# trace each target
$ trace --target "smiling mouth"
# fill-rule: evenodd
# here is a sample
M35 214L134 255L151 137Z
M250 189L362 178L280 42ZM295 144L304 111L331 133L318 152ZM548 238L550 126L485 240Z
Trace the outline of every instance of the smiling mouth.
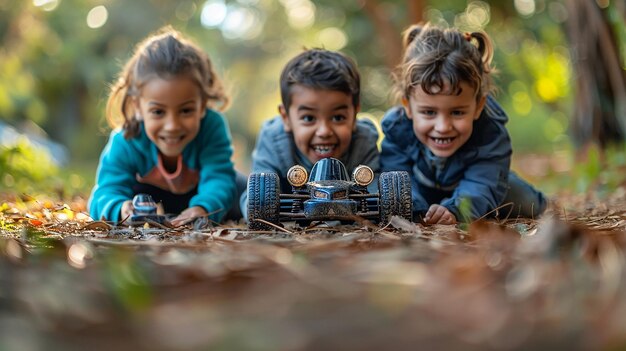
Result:
M451 144L456 138L457 137L440 138L434 137L430 137L430 138L434 143L438 145L445 146Z
M335 150L336 146L336 144L331 144L333 145L315 145L311 147L315 152L317 154L321 156L330 155Z
M171 137L170 136L164 137L159 137L159 139L163 142L168 145L175 145L179 143L184 139L184 134L183 136Z

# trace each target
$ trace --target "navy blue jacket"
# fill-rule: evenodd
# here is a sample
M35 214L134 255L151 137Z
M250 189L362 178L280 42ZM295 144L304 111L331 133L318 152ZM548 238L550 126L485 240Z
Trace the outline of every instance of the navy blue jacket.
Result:
M468 141L451 156L447 158L437 157L415 137L411 121L402 107L395 107L387 111L382 122L382 129L385 136L382 145L380 162L382 171L403 170L410 173L412 181L412 191L414 216L423 216L431 205L436 203L445 207L456 216L457 220L471 220L481 217L498 207L504 199L508 189L508 179L512 150L509 135L505 127L508 117L494 99L488 95L486 104L479 118L474 121L472 134ZM466 206L461 204L469 199Z

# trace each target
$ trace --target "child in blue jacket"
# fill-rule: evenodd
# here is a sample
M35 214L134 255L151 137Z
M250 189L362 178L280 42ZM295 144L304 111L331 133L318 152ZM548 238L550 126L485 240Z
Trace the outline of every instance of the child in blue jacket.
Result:
M186 40L177 32L168 28L159 34L151 36L140 43L113 86L107 104L107 120L114 129L100 157L96 181L88 204L92 218L119 222L133 213L132 197L139 193L146 193L162 204L165 213L179 214L170 222L174 225L184 224L198 217L207 216L217 222L231 206L236 195L235 173L231 159L232 150L230 133L224 117L212 108L218 103L224 109L228 104L228 99L207 55L194 44Z
M414 219L422 218L426 223L453 224L459 221L469 221L486 216L510 216L537 217L546 209L545 196L509 170L512 151L509 135L505 127L508 117L489 94L493 88L490 74L493 49L489 36L481 32L468 33L427 25L423 27L413 26L406 31L404 40L405 54L396 76L402 96L402 106L390 109L383 118L382 127L385 137L382 144L381 165L383 171L402 170L408 171L412 179Z
M322 49L306 50L289 61L282 71L280 78L280 87L282 103L278 108L280 115L264 123L258 137L252 156L251 173L272 172L279 175L281 192L290 192L291 186L287 180L287 172L293 165L300 164L310 172L313 164L323 158L333 157L342 161L350 173L359 165L368 165L377 175L380 171L377 129L371 120L356 118L360 106L360 77L355 64L351 59L340 53ZM244 192L240 199L241 212L247 217L248 193ZM377 187L374 181L369 187Z

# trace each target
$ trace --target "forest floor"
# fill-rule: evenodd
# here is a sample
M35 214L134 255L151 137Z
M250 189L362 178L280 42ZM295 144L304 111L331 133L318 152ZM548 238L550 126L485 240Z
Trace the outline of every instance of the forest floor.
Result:
M420 225L395 218L384 228L365 222L349 225L318 223L304 229L288 223L283 229L270 232L251 232L242 224L196 227L114 227L107 223L90 221L84 214L84 200L62 205L43 200L4 202L0 208L0 350L129 350L300 350L449 349L484 350L543 349L622 350L626 348L626 188L621 187L600 200L591 195L554 197L547 214L536 220L511 219L499 222L478 221L468 226Z

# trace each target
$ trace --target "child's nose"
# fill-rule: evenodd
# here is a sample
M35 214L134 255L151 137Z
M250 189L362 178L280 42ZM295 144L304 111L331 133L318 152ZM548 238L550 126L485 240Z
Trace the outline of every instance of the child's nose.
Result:
M179 128L180 124L180 123L179 119L173 116L169 116L166 120L166 122L164 128L167 130L175 130Z
M435 130L439 132L447 132L451 130L452 129L452 125L450 119L447 117L442 117L438 118L436 123L435 126Z
M321 121L318 126L317 131L316 129L316 134L321 137L324 137L332 135L332 129L328 122L322 121Z

